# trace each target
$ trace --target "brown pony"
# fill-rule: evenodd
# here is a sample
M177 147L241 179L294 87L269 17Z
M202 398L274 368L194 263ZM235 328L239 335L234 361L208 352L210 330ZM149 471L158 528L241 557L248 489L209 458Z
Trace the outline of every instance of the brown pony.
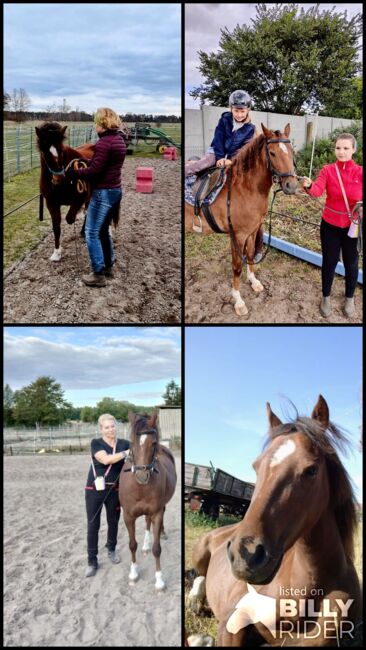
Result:
M152 522L154 539L152 550L156 563L155 584L156 590L162 590L166 586L162 576L160 561L161 550L160 539L163 529L163 520L166 503L171 499L174 493L177 480L174 457L168 448L160 444L157 426L157 413L151 416L145 415L139 415L129 412L129 421L131 425L130 454L120 475L119 492L120 503L123 509L124 520L129 534L129 547L131 552L132 560L129 576L130 584L134 584L139 576L136 560L137 541L135 535L135 522L138 517L145 515L146 521L146 528L143 552L148 552L150 548L150 526Z
M50 260L56 262L60 261L62 250L60 246L61 224L61 205L71 206L66 215L66 221L70 224L74 223L78 212L83 206L87 207L90 197L90 188L89 183L81 184L82 189L75 183L71 183L65 179L65 170L68 164L73 160L82 158L91 159L94 153L95 145L90 143L74 148L64 145L65 135L67 126L63 127L57 122L45 122L39 127L35 127L37 135L38 146L41 156L41 166L40 187L41 195L45 197L47 207L51 216L55 242L55 248Z
M235 303L234 308L238 316L246 315L248 310L240 294L240 278L242 270L242 255L248 256L247 277L254 291L260 293L264 286L255 278L253 261L255 249L255 240L256 234L264 219L268 209L268 197L274 178L277 178L285 194L294 194L297 189L296 173L294 169L293 150L289 138L290 124L285 125L284 132L268 130L262 123L263 133L242 147L234 157L232 166L231 217L234 238L231 234L232 267L233 271L232 293ZM228 180L212 206L211 210L218 227L225 233L229 233L228 210ZM194 214L194 208L185 203L185 229L192 232L197 219ZM202 234L209 234L213 232L205 219L202 219Z
M353 561L353 539L356 523L355 503L350 480L336 452L336 446L341 448L346 439L339 429L329 421L329 411L324 397L320 396L310 418L299 417L293 422L283 425L267 403L270 428L266 448L253 464L257 474L257 481L249 509L241 522L212 531L200 540L194 550L194 565L200 577L189 595L196 606L204 594L204 578L208 602L219 622L218 646L259 646L263 644L278 646L334 646L341 639L354 638L355 625L360 621L362 609L360 587Z

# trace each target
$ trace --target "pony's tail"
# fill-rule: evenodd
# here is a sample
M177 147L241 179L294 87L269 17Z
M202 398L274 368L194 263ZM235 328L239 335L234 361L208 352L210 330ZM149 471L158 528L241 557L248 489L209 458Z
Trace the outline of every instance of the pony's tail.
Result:
M119 222L119 217L120 203L119 203L111 209L110 220L112 223L112 220L114 225L116 228Z

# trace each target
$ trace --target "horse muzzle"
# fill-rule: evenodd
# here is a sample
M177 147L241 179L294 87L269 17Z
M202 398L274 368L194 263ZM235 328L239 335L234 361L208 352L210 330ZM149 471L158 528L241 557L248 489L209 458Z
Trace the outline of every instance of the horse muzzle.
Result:
M230 563L232 572L235 578L239 580L243 580L252 584L267 584L273 579L282 561L282 553L274 555L270 553L260 539L250 538L242 538L240 542L237 550L231 539L227 544L227 553Z
M281 183L281 187L285 195L292 195L296 193L298 188L298 184L297 179L293 177L290 177L286 179L283 179Z

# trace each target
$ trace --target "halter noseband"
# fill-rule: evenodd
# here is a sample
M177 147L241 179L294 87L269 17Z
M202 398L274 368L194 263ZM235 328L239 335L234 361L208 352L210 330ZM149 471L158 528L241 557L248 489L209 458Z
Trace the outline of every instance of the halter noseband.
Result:
M61 171L55 171L50 168L47 162L44 152L42 152L42 156L46 166L48 170L51 174L56 176L65 175L65 169L63 166Z
M155 466L157 459L155 451L152 461L146 465L136 465L133 453L133 449L131 447L131 458L129 457L125 460L131 462L131 468L122 470L126 472L130 471L135 474L136 481L141 484L146 484L148 483L153 472L159 473L159 470ZM150 428L135 433L136 436L146 435L153 434L157 434L157 428ZM138 476L136 475L136 471L141 471L150 472L146 481L139 480Z
M283 178L291 176L297 177L295 172L282 172L284 173L279 172L273 167L269 153L268 144L273 143L291 143L290 139L286 138L271 138L266 141L266 152L269 165L270 169L273 179L273 181L278 183Z

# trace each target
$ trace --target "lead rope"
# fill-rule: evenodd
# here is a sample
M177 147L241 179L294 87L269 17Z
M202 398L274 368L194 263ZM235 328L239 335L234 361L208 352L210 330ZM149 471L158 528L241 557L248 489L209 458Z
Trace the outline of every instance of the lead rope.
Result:
M75 250L75 254L77 266L78 273L80 276L81 272L81 271L79 263L79 253L77 240L76 227L75 220L74 222L74 236Z

